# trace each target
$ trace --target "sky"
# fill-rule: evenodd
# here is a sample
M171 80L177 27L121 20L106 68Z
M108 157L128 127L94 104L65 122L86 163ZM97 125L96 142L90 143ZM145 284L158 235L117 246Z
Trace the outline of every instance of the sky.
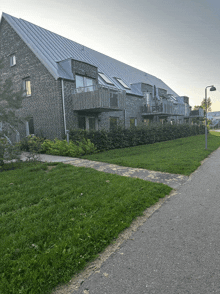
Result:
M205 87L214 85L217 90L210 92L208 87L207 95L212 101L212 111L220 111L220 0L110 0L59 0L18 0L1 0L0 7L0 16L3 12L28 21L116 59L144 71L161 79L180 96L189 96L190 106L200 105L205 95Z

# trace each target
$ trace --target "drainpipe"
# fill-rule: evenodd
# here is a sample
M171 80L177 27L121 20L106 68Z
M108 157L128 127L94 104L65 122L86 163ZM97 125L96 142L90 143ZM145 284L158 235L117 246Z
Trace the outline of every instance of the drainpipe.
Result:
M64 126L65 136L66 134L66 118L65 109L64 94L64 86L63 79L61 79L62 94L63 109L63 116L64 122Z

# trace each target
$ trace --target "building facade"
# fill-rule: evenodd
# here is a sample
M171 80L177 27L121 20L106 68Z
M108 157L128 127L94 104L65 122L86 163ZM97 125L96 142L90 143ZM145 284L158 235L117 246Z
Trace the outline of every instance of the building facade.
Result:
M40 135L51 139L56 138L63 138L68 130L80 128L90 130L110 129L119 124L125 127L135 126L141 123L148 124L152 121L159 122L181 123L190 121L190 111L189 98L185 96L179 96L161 80L151 75L116 60L28 22L3 13L0 25L0 58L3 62L3 67L0 71L3 82L8 78L12 79L14 91L24 90L24 96L22 108L17 111L17 115L21 118L23 122L18 129L21 138L30 134Z

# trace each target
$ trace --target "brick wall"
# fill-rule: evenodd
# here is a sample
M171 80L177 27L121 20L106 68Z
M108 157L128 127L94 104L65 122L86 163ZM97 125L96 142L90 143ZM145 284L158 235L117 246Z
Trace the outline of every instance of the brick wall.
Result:
M131 95L127 95L126 98L126 124L125 122L126 127L130 127L130 119L132 118L136 118L137 120L137 124L139 124L142 122L141 107L145 101L145 99L144 98Z
M23 105L22 109L18 110L17 114L24 119L28 117L33 117L34 123L34 130L36 135L42 135L48 138L62 138L64 134L63 112L62 109L61 80L56 81L35 55L12 28L3 17L0 29L0 58L3 58L3 63L4 67L1 71L1 78L4 80L8 78L12 79L14 90L17 91L21 89L23 79L30 78L31 82L31 96L24 99L22 105ZM16 57L16 66L10 67L9 56L14 53ZM25 124L22 124L19 128L22 137L26 136L25 129Z
M84 76L98 80L98 74L97 67L87 63L75 60L72 60L72 67L73 75L80 75Z

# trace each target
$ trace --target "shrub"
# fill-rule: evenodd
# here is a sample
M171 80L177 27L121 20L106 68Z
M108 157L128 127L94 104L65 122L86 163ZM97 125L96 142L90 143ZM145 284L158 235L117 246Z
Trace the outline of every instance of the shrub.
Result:
M0 138L0 166L1 168L4 164L4 160L8 161L15 160L19 160L20 158L20 149L17 143L13 145L8 142L6 138Z
M35 153L41 153L41 146L45 140L44 138L30 135L20 141L19 144L21 150L24 151Z
M77 142L75 143L71 141L69 143L65 140L60 140L56 139L53 141L49 140L45 140L41 146L41 153L51 154L53 155L68 156L73 157L81 155L95 153L96 149L93 143L88 139L83 138L81 142Z
M114 131L109 131L103 130L97 131L73 130L70 131L70 137L73 142L81 141L83 139L90 139L92 143L96 146L97 150L101 151L119 148L131 147L134 146L148 144L176 139L205 133L204 132L204 125L174 124L172 125L168 123L162 125L160 124L152 124L148 126L140 126L134 127L127 129L120 127L114 129Z

